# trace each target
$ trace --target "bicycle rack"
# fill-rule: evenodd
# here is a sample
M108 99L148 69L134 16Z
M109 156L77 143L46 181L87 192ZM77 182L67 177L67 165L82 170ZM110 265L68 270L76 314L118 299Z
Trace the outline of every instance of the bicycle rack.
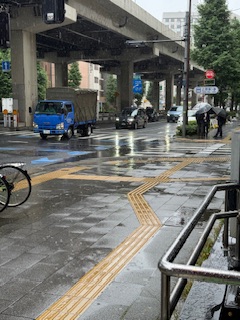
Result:
M223 270L194 266L217 219L224 219L224 226L223 243L225 251L229 247L228 242L228 234L229 218L238 218L238 222L240 218L238 210L228 210L236 207L232 198L233 192L240 191L240 184L228 183L228 184L214 185L210 192L205 198L201 205L195 212L193 216L171 246L163 257L159 262L158 266L161 273L161 320L169 320L176 306L187 283L187 279L195 280L205 282L209 282L230 285L230 290L227 298L228 300L231 292L232 295L233 289L231 288L235 288L235 293L234 300L236 300L235 305L239 303L235 309L239 310L240 302L239 304L240 289L235 287L240 285L240 273L236 270ZM201 218L211 201L217 191L225 191L225 212L217 213L213 214L209 220L193 252L186 265L174 263L174 260L183 246L190 234ZM237 265L239 270L240 262L240 249L239 238L236 247L237 254L236 252L232 265ZM219 318L222 319L235 319L231 317L227 318L224 314L228 313L232 315L235 311L229 311L229 306L224 301L222 313L225 318ZM170 282L172 276L180 278L177 283L171 294L170 293ZM240 235L240 227L237 228ZM239 315L236 319L240 319Z

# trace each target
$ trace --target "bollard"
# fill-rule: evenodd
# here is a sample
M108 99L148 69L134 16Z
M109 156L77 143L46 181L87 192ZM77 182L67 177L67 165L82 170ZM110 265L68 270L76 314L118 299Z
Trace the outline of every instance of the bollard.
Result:
M8 116L7 118L8 112L8 110L6 109L3 110L4 120L3 118L4 122L4 127L7 127L7 122Z
M18 114L17 110L13 110L13 125L15 129L18 125Z
M4 114L4 127L7 127L7 116L8 115Z
M7 119L8 127L11 127L11 114L8 114L7 116L8 118Z

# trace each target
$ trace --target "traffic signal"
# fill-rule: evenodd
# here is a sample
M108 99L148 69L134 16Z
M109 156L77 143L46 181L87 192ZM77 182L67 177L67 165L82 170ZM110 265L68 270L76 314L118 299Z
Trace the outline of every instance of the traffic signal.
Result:
M183 75L181 74L182 75L178 75L177 84L178 86L182 87L183 85Z
M10 47L10 14L6 12L2 11L1 13L0 11L0 47L5 49Z
M64 21L65 17L65 11L64 4L64 0L43 0L42 7L42 13L43 21L47 24L54 24L61 23Z

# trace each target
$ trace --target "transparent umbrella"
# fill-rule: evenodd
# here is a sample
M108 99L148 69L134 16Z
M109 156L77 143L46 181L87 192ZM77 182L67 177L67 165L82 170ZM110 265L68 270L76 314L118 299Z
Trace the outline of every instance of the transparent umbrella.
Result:
M212 108L212 107L209 103L205 102L200 102L196 104L195 105L192 109L195 110L199 110L205 107L206 108L210 108L208 107Z
M201 114L206 113L212 111L213 107L209 104L207 103L203 103L205 104L202 104L200 108L196 111L196 114Z

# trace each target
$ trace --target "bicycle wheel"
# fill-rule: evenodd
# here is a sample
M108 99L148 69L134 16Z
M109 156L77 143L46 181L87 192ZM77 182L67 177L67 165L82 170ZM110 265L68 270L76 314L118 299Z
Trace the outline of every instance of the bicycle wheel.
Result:
M9 207L13 207L18 206L22 204L29 198L31 191L31 179L27 172L27 171L13 165L4 165L0 166L0 173L4 176L8 183L10 188L10 197L8 205Z
M10 190L9 185L5 178L1 175L0 176L0 212L2 212L8 205L10 197Z

